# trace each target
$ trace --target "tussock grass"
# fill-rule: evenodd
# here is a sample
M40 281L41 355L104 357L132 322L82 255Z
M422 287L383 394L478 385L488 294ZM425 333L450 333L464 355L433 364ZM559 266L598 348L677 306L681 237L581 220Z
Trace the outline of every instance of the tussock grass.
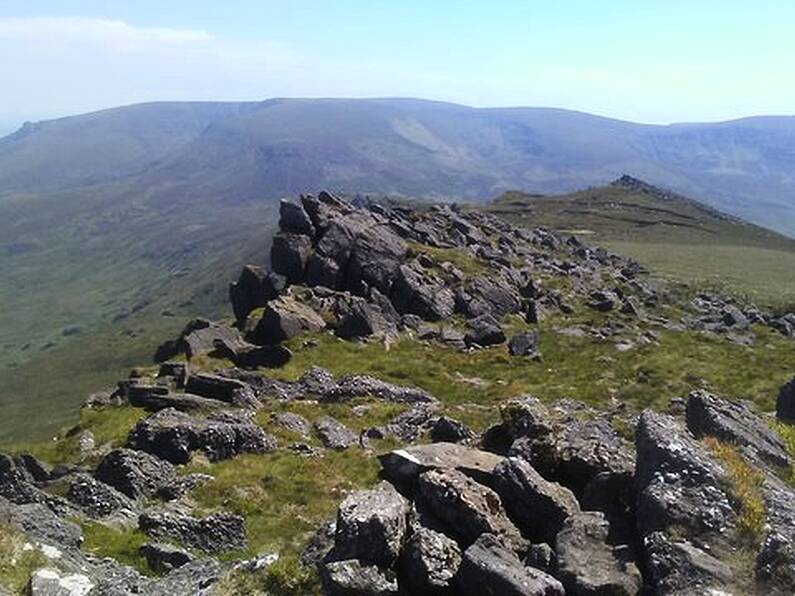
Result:
M120 528L110 527L98 522L87 522L82 524L84 539L82 550L100 557L112 557L121 563L132 567L144 574L152 575L152 572L148 566L144 557L139 554L138 550L142 545L150 540L145 534L134 528Z
M253 573L246 573L234 571L226 576L216 586L213 593L217 596L238 596L242 594L263 594L267 596L320 596L320 583L316 572L301 565L296 556L286 556L281 558L272 565L260 571Z
M38 549L27 547L24 537L11 526L0 519L0 591L5 588L14 594L22 594L25 587L32 573L37 569L45 565L48 561Z
M729 490L739 506L738 524L741 538L746 541L748 545L758 545L762 540L766 518L766 510L760 487L763 481L762 473L755 469L744 459L735 446L711 437L704 439L704 443L710 451L725 467L728 473L730 483Z

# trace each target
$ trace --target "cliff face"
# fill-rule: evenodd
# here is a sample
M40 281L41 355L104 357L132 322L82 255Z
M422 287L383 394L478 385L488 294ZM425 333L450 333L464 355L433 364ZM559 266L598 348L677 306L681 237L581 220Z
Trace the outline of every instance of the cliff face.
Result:
M81 585L82 594L251 593L259 589L276 594L618 594L789 593L795 582L795 492L790 482L793 429L784 422L795 408L790 385L781 390L775 426L750 403L723 399L696 386L748 382L739 373L750 357L759 371L788 371L793 352L789 316L776 316L729 297L694 293L653 281L638 263L542 229L520 229L492 216L447 205L416 208L350 202L323 192L280 205L280 228L271 250L272 272L248 265L230 291L234 322L195 320L155 351L157 366L138 369L111 391L96 394L84 405L80 424L50 444L0 457L0 506L9 524L3 535L36 544L42 558L28 561L33 594ZM772 404L771 377L754 396L763 407ZM696 379L690 368L712 374Z

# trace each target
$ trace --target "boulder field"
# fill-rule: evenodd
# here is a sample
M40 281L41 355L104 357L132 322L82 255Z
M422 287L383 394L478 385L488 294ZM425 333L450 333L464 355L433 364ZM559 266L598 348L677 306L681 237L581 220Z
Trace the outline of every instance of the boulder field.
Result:
M544 596L786 594L795 593L795 491L791 446L773 429L795 420L795 380L781 387L775 414L760 413L754 405L695 388L686 398L674 396L666 412L606 402L600 407L569 398L517 395L492 407L498 421L479 431L446 410L444 400L409 381L397 383L366 374L338 374L314 365L296 375L278 374L294 357L295 339L313 343L320 334L389 347L406 335L446 350L470 354L490 350L508 362L545 362L538 322L579 312L594 313L594 323L561 328L560 333L613 343L618 353L658 342L657 331L704 333L721 341L753 346L757 330L766 327L787 338L793 334L789 320L727 296L701 293L684 299L649 277L638 263L547 230L518 228L494 217L448 205L420 206L350 202L325 192L280 204L280 230L273 240L269 269L248 265L229 289L234 321L195 320L154 352L156 366L122 380L112 390L93 395L83 407L99 415L128 408L141 413L120 443L99 445L87 430L74 443L79 454L53 466L23 451L0 455L0 521L44 556L25 587L33 595L213 594L252 593L240 576L258 577L278 560L279 552L247 553L253 531L242 508L199 508L191 495L215 482L214 464L290 454L315 459L350 452L377 459L380 480L370 487L327 496L339 507L311 536L300 537L300 564L316 576L315 590L331 596L444 595ZM136 553L147 571L84 549L86 526L128 530L147 538ZM363 414L362 398L397 413L355 432L349 420ZM337 414L310 418L278 407L287 404L333 405ZM261 478L265 492L275 480Z

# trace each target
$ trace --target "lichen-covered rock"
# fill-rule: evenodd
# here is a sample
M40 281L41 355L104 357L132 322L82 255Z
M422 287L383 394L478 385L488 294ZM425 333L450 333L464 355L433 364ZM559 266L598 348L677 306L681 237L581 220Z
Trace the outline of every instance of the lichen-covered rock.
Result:
M337 517L335 541L335 556L341 559L356 558L363 562L384 566L389 566L395 561L400 553L406 533L407 524L406 519L409 507L407 500L388 484L384 483L372 490L360 491L351 494L339 506Z
M198 518L182 514L172 513L144 513L139 517L138 524L140 530L153 538L177 540L189 547L212 553L217 553L245 548L246 542L244 519L237 515L221 513L202 518Z
M152 496L160 488L174 479L175 471L172 464L148 453L127 449L116 449L107 454L98 466L94 474L96 479L116 489L131 499L136 499Z
M635 555L630 544L615 544L609 521L602 512L582 512L573 515L566 519L556 539L557 567L557 576L565 586L568 594L579 596L596 596L602 594L610 594L616 596L633 596L640 593L643 583L641 574L635 562Z
M129 513L135 509L135 504L126 496L115 489L85 474L79 474L71 482L65 498L76 505L89 516L95 518L104 518L121 511Z
M325 328L326 324L322 317L309 307L301 303L293 297L284 295L268 303L258 324L249 337L252 342L259 344L276 344L289 339L304 331L319 331Z
M377 566L364 564L355 559L324 562L320 567L321 577L325 596L398 596L398 585L393 573L382 570Z
M419 476L418 501L422 507L444 523L449 530L466 544L471 544L482 534L487 533L499 535L518 544L522 542L519 531L509 519L497 493L460 472L452 469L439 469L426 472Z
M565 596L565 590L558 580L542 571L524 566L517 556L496 537L485 533L465 551L455 583L460 593L467 596Z
M518 458L508 458L494 468L495 488L511 518L528 538L538 542L553 542L566 519L572 515L579 513L580 508L576 498L570 490L556 483L547 481L527 462Z
M453 580L458 572L461 561L461 550L456 542L444 534L429 528L419 526L412 534L407 544L401 561L400 576L400 585L406 588L410 594L418 596L434 596L451 592Z
M315 421L314 426L316 431L324 446L329 449L340 450L346 449L357 442L358 437L344 425L332 417L328 416L324 416Z

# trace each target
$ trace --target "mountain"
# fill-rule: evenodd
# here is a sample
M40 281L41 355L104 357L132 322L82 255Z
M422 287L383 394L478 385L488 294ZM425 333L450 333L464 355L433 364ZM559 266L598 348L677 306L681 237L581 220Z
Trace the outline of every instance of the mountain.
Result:
M155 201L212 199L237 201L276 197L326 187L351 192L374 192L400 195L485 200L512 188L538 192L566 192L592 185L601 185L627 172L780 231L795 233L795 178L791 173L795 157L795 117L763 117L709 124L643 125L564 110L535 108L502 108L478 109L454 104L408 99L276 99L257 103L171 103L139 105L28 125L0 141L0 195L44 191L119 180Z

